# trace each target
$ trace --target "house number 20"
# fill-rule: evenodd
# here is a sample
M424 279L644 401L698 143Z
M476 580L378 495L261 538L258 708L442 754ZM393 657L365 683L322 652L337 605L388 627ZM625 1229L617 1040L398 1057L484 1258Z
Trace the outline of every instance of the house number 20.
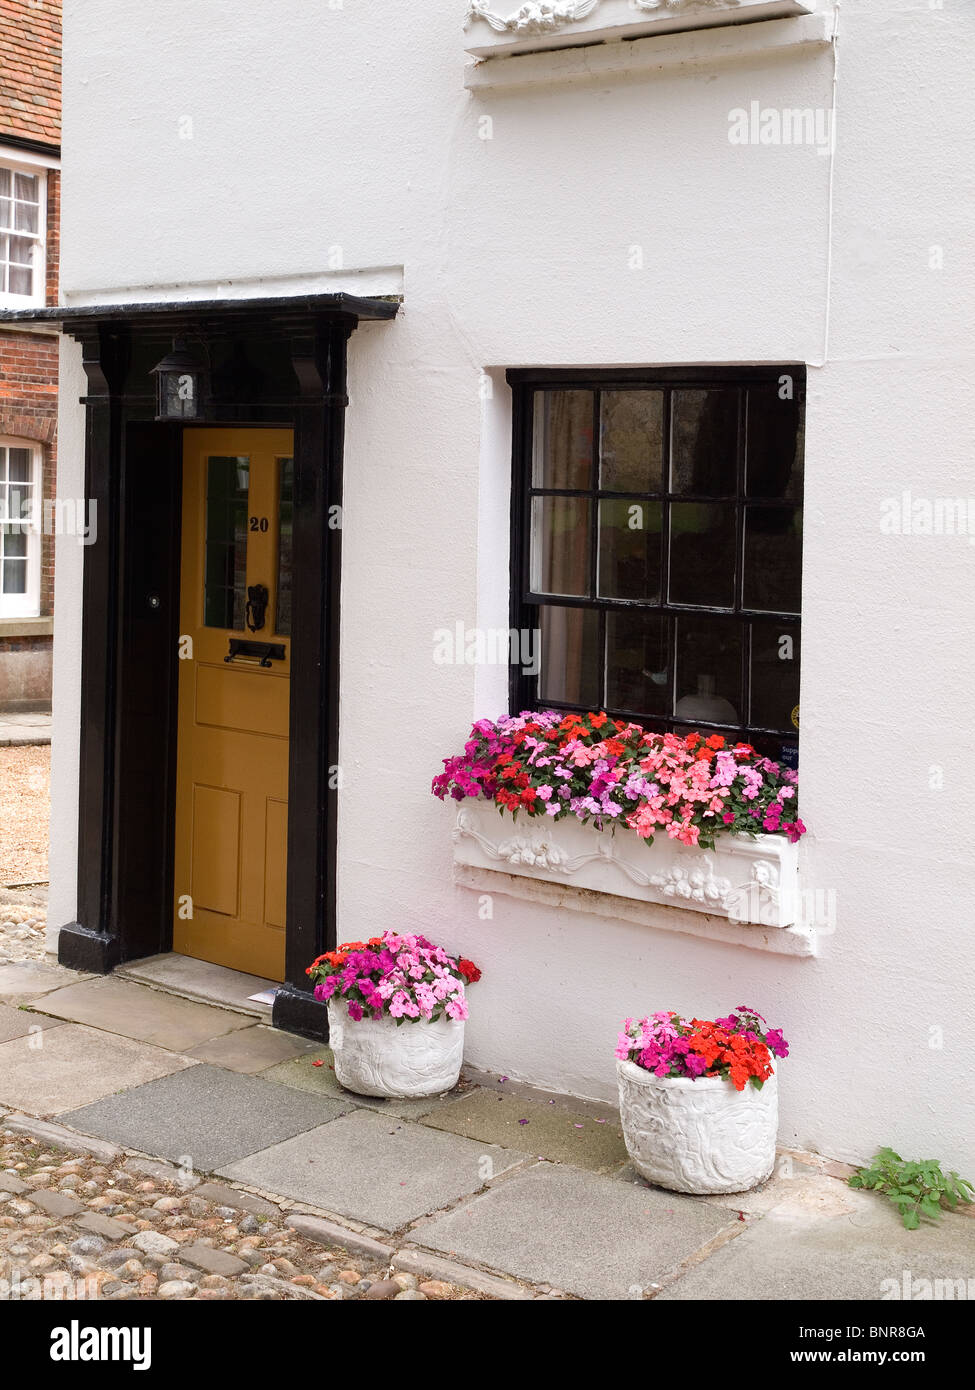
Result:
M249 528L251 532L257 532L259 531L263 533L269 531L269 522L267 517L263 517L251 516L249 520Z

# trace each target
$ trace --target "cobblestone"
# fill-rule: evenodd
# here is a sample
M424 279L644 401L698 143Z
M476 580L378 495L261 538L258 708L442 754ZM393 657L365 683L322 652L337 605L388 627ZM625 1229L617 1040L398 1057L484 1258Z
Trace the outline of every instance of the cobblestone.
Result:
M401 1299L407 1301L463 1301L488 1297L439 1279L428 1279L421 1290L414 1274L392 1271L390 1249L351 1233L348 1247L341 1245L342 1227L304 1216L315 1239L292 1227L290 1214L267 1201L223 1184L203 1184L188 1193L184 1175L160 1163L145 1177L146 1163L118 1152L112 1159L47 1149L30 1134L7 1132L0 1118L0 1301L61 1298L180 1301ZM65 1177L78 1180L70 1189L59 1188Z

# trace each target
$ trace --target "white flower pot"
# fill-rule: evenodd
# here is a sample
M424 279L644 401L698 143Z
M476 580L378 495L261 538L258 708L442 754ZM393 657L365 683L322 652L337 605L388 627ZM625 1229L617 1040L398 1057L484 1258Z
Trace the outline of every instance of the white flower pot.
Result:
M768 1178L774 1169L778 1117L777 1080L774 1074L758 1090L749 1083L741 1093L726 1078L660 1078L627 1060L617 1060L621 1119L626 1146L635 1169L649 1182L676 1191L705 1194L745 1191Z
M328 1002L329 1040L333 1052L336 1078L344 1088L362 1095L407 1098L435 1095L452 1089L458 1081L463 1058L464 1022L444 1016L435 1021L407 1021L398 1026L395 1019L385 1016L377 1020L365 1018L358 1022L348 1017L347 1002Z

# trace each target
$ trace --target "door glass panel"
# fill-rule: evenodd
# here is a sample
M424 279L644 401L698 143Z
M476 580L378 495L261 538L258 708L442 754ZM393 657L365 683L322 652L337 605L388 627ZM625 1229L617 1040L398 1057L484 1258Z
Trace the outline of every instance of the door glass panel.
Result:
M293 458L284 458L279 461L278 488L278 547L275 631L282 635L291 635L292 601L292 548L293 526Z
M204 589L204 626L243 631L245 624L247 525L249 482L249 459L244 456L213 456L208 459L206 511L206 559Z

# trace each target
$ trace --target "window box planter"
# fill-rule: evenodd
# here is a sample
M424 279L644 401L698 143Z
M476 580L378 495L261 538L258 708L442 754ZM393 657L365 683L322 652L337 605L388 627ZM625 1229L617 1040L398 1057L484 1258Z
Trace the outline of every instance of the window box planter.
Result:
M344 1003L328 1002L329 1038L334 1055L335 1077L343 1087L357 1094L384 1097L408 1098L432 1096L451 1090L458 1082L463 1058L465 1022L446 1017L398 1024L392 1017L351 1019Z
M777 1084L774 1073L758 1090L750 1086L739 1092L723 1077L659 1077L627 1060L617 1060L621 1120L626 1146L634 1167L649 1182L675 1191L703 1194L745 1191L770 1177L774 1167L778 1117Z
M466 28L468 52L479 58L638 38L684 30L806 15L816 12L818 0L527 0L469 0Z
M796 923L799 910L798 847L781 835L719 835L714 851L691 848L658 833L651 846L626 827L602 830L568 817L559 821L502 815L493 802L471 798L461 803L453 831L454 857L456 864L578 887L646 902L680 907L744 923L784 928Z

